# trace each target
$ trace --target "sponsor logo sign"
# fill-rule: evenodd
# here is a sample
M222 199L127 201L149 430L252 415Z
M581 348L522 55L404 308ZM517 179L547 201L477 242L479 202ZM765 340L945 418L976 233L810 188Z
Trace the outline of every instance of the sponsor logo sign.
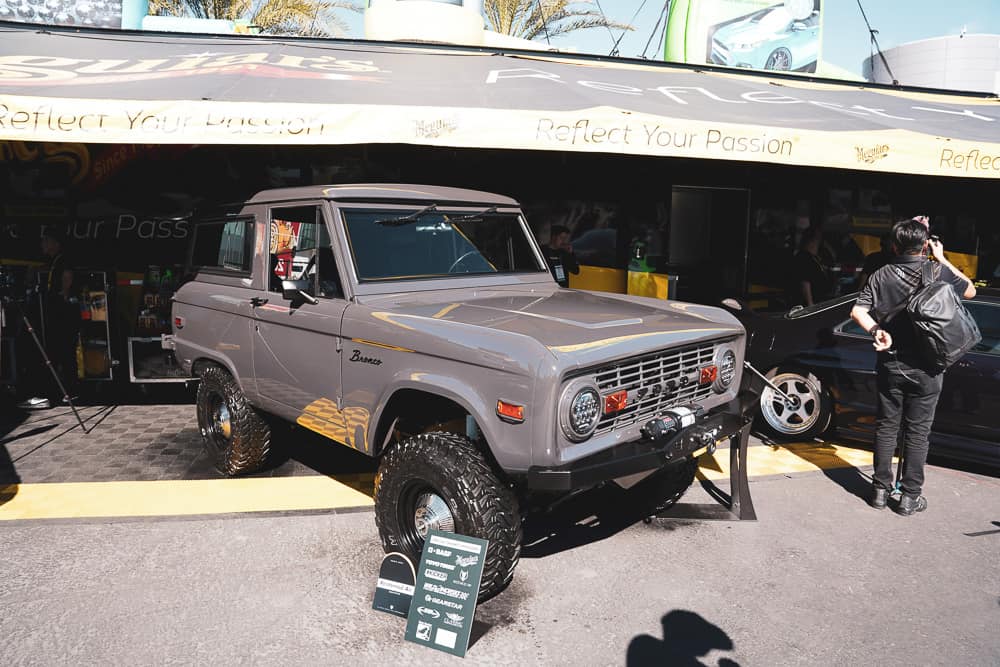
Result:
M428 534L420 562L414 591L418 604L410 608L405 639L464 658L469 641L488 543L485 540L432 530Z
M378 576L372 609L407 618L411 610L411 603L414 593L415 574L413 565L409 558L403 554L397 553L389 553L383 559ZM437 614L436 610L420 607L420 609Z

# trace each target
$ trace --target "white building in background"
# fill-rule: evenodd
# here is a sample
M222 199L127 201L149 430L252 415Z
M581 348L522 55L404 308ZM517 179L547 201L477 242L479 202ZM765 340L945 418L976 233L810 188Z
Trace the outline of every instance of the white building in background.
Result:
M364 19L365 39L391 41L416 41L541 50L558 50L542 42L527 40L486 30L482 10L482 0L367 0Z
M946 36L911 42L882 51L893 76L889 75L883 62L878 53L864 61L864 76L869 81L892 84L893 77L902 85L926 87L963 91L1000 93L1000 34L964 34L952 36Z

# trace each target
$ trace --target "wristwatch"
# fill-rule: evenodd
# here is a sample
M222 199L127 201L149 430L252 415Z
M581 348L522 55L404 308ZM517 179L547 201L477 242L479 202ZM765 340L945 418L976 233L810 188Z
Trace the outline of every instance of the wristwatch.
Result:
M878 323L877 323L871 327L868 331L869 335L871 335L873 338L876 337L878 331L882 330L882 329Z

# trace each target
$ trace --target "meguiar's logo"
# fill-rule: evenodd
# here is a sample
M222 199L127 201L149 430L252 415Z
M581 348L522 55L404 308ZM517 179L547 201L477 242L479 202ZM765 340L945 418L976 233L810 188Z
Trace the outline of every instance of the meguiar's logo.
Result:
M855 146L857 161L872 164L884 158L888 155L890 148L888 144L881 144L870 147Z
M386 73L370 60L344 60L331 56L306 57L263 52L226 55L222 53L204 52L168 58L146 59L85 59L32 55L0 55L0 83L19 86L95 84L158 79L207 74L232 74L265 77L365 81L380 81L370 73Z

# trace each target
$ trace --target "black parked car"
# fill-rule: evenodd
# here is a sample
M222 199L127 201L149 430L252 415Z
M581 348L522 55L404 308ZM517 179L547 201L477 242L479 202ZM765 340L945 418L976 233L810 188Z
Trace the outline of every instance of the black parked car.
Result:
M725 303L748 328L748 360L786 393L799 398L793 410L771 389L765 388L761 396L760 428L781 439L808 439L833 427L840 436L873 443L876 392L875 369L876 356L871 337L849 318L857 293L850 294L804 308L798 307L779 315L758 314L727 299ZM980 326L983 341L947 371L931 437L932 453L1000 467L1000 289L981 289L975 298L964 302Z

